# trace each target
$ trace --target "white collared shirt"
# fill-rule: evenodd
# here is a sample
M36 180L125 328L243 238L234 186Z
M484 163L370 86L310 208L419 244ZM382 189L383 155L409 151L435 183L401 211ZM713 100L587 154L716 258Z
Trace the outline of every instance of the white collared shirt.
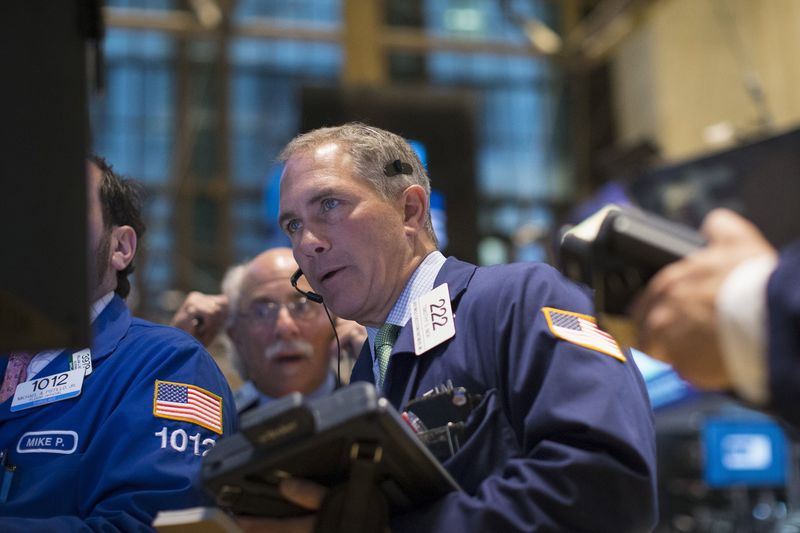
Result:
M27 369L27 376L26 381L30 380L45 368L58 355L64 350L62 349L50 350L37 353L31 360ZM93 323L96 319L113 299L114 293L115 292L111 291L93 303L90 308L90 323Z
M407 282L400 296L392 308L386 320L387 323L403 326L408 322L411 317L410 303L431 290L438 274L447 259L440 251L436 250L426 256ZM374 350L375 337L379 328L367 327L369 349L373 360L373 371L376 385L379 381L380 369Z

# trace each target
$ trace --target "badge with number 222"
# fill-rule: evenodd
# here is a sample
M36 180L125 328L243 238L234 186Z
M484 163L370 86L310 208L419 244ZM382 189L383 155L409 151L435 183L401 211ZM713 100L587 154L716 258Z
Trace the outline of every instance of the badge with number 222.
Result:
M413 301L411 305L411 311L414 340L415 353L419 355L455 336L455 327L448 286L445 282L426 294Z

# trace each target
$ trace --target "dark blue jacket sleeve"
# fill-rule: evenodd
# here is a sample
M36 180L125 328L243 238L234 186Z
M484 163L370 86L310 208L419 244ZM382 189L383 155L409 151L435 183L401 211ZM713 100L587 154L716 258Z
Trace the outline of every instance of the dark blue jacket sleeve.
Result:
M88 377L82 401L87 414L97 415L98 423L86 434L91 436L91 444L67 467L75 469L71 485L65 494L47 496L76 499L77 516L55 516L48 518L0 518L0 530L5 532L100 531L153 531L150 525L158 510L184 508L208 504L198 481L202 456L218 439L235 431L236 419L232 393L213 360L199 344L189 337L166 328L136 321L117 351L102 365L108 365L103 373L102 389L93 395L87 387L100 377ZM223 407L222 434L188 421L161 418L154 415L155 380L183 383L199 387L221 398Z
M482 283L480 272L470 286L471 298L482 310L476 313L463 302L455 312L457 317L471 316L468 331L458 331L470 353L470 372L495 382L476 411L472 436L461 449L465 464L445 463L466 490L450 494L429 507L394 518L392 531L528 532L601 531L614 532L650 530L656 522L655 443L652 415L644 384L631 357L625 363L611 356L554 337L541 308L547 306L591 315L591 300L577 287L565 281L554 271L547 270L534 276L508 275L506 283Z
M770 278L767 291L769 384L771 400L770 406L774 413L785 419L796 427L800 429L800 411L797 407L800 392L800 241L782 251L777 268Z

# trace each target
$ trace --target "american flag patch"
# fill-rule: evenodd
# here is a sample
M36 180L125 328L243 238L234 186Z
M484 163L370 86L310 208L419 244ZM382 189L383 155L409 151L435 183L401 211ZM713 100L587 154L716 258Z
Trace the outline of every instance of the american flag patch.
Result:
M607 354L625 363L626 357L613 337L598 327L594 318L590 316L548 307L542 308L550 330L556 337L575 344Z
M220 397L199 387L187 384L156 380L155 385L153 414L157 417L192 422L222 435L222 401Z

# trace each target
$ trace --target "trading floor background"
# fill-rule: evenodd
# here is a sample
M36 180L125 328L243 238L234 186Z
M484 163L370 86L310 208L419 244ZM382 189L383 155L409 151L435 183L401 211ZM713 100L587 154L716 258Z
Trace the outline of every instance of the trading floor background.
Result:
M140 252L130 305L136 315L166 323L190 290L216 293L227 266L252 258L267 247L286 243L276 224L280 148L302 130L359 119L395 131L412 141L432 175L434 221L445 253L482 264L530 261L557 263L557 235L564 224L577 222L608 201L631 203L695 227L713 207L728 206L750 218L778 247L800 237L800 220L795 207L800 191L800 2L793 0L197 0L109 0L99 5L105 32L101 47L103 91L89 93L90 147L113 163L116 171L142 181L147 189L148 246ZM728 397L695 392L666 367L637 354L657 416L662 531L800 531L800 487L796 436L790 429Z

